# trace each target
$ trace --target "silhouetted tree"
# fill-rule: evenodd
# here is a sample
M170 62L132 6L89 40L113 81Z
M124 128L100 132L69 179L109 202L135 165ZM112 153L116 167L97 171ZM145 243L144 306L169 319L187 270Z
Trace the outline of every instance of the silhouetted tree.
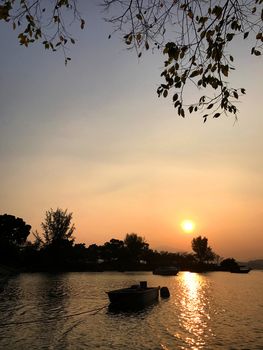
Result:
M35 242L35 246L39 248L39 263L43 269L54 270L70 270L75 259L73 246L74 240L73 233L75 229L74 224L71 224L72 217L72 213L69 213L65 210L58 208L55 210L51 209L45 213L45 218L41 225L43 230L42 234L35 232L34 235L36 239Z
M43 241L45 245L51 245L58 244L63 242L68 241L72 244L74 241L73 233L75 229L74 224L71 224L72 217L72 213L68 213L67 210L63 210L58 207L54 212L53 208L46 212L44 221L41 225L43 229L43 237L42 241ZM40 239L39 235L37 239Z
M23 219L16 217L12 215L5 214L0 216L0 262L10 265L19 265L21 261L21 253L22 247L25 243L30 233L31 226L25 223Z
M144 238L134 233L130 233L132 234L127 234L124 240L124 245L126 249L127 255L127 257L131 262L138 263L141 261L139 260L144 260L146 254L149 248L149 244L146 242Z
M76 243L78 244L74 244L74 253L75 253L77 258L80 259L88 258L87 257L87 248L86 248L84 243Z
M12 215L4 214L5 215L0 215L0 240L8 242L9 244L20 245L24 244L26 241L30 233L31 227L30 225L26 224L22 218L16 217Z
M192 250L194 251L197 261L201 263L212 261L214 260L215 256L214 252L212 251L211 247L208 246L208 239L205 237L197 236L199 237L193 238L192 243Z
M87 259L91 262L96 263L101 257L101 248L96 244L91 244L87 249Z
M230 271L239 267L239 266L235 259L233 258L227 258L223 260L222 260L220 264L221 268L226 271Z
M121 240L116 239L112 238L109 242L104 243L104 244L102 247L102 259L109 262L114 261L119 261L123 259L125 253L124 246L124 242Z

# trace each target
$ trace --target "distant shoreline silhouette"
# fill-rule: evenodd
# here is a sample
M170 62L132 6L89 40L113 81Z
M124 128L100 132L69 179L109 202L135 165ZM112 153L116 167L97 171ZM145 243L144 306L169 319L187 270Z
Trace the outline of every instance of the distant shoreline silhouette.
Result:
M72 214L57 207L56 211L52 209L46 212L45 219L42 224L43 233L33 232L35 238L33 242L28 240L31 228L24 220L8 214L0 215L0 280L16 272L50 272L85 271L95 272L110 271L152 271L159 267L174 266L183 271L203 272L214 271L221 271L240 272L240 266L234 258L221 259L209 246L207 237L198 236L192 240L192 253L174 253L166 251L159 251L151 249L145 238L135 233L126 234L123 240L113 238L101 245L93 244L86 247L84 243L76 243L73 234L75 227L71 224Z

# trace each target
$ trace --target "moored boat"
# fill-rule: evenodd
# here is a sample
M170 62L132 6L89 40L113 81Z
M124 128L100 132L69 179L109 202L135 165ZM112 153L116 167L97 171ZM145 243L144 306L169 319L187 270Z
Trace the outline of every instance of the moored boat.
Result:
M160 287L147 287L147 282L143 281L144 282L140 282L140 285L134 285L128 288L124 288L111 291L107 292L111 305L116 306L126 307L141 306L146 306L151 304L158 300Z
M232 273L238 273L245 274L250 272L251 270L251 268L241 265L239 266L238 266L230 271Z

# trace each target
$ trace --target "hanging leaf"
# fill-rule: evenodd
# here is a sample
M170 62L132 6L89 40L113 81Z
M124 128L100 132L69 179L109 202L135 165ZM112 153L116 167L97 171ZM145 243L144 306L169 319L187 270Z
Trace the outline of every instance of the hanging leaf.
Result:
M223 66L225 65L221 65L221 70L223 74L227 77L228 77L228 69L229 69L228 65Z
M237 100L238 98L239 97L237 92L235 91L234 90L233 95Z
M85 20L83 19L81 19L81 26L80 24L81 29L84 29L85 24Z
M173 95L173 102L175 102L178 98L178 94L177 93Z
M192 105L189 107L189 112L192 113L194 108Z
M250 32L245 32L244 35L244 39L246 39L248 37L249 33Z

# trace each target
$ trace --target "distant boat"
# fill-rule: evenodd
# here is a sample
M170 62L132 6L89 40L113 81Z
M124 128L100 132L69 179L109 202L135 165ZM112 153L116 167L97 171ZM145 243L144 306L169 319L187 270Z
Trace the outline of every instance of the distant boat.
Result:
M107 292L111 305L111 306L132 308L137 306L141 307L146 306L158 301L160 287L147 287L147 281L143 281L138 285L132 285L132 287L119 289Z
M234 273L238 273L245 274L250 272L251 270L251 268L241 265L239 266L238 266L235 268L231 269L231 271L229 272Z
M157 269L153 270L153 274L157 275L174 276L178 274L179 270L177 267L171 266L167 266L169 267L163 267L155 268Z

